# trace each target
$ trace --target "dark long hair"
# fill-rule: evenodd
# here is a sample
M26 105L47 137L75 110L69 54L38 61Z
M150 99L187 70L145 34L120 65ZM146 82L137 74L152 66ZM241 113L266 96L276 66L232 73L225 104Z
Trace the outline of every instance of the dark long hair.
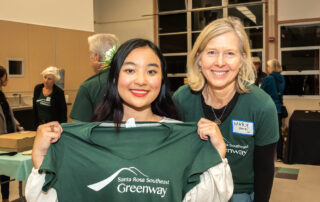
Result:
M0 66L0 86L2 86L2 82L1 78L5 75L7 78L7 70L2 66ZM6 98L3 92L1 92L0 95L0 101L1 103L6 101Z
M107 82L107 88L103 101L99 104L94 113L91 121L103 121L107 120L112 121L119 127L123 117L123 101L120 96L118 92L118 81L121 68L124 62L127 57L134 49L148 46L147 47L151 48L160 60L161 64L162 76L162 80L161 89L159 94L156 99L152 102L151 107L153 113L160 116L164 116L169 118L178 119L178 114L175 106L171 97L170 92L167 81L167 70L165 60L157 46L149 40L141 39L131 39L121 45L114 56L112 60Z

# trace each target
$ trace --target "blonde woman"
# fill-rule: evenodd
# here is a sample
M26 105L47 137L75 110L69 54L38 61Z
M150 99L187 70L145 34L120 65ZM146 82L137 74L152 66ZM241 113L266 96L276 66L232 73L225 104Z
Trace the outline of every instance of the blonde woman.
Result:
M251 57L248 38L241 22L235 18L225 18L214 21L205 27L198 37L189 56L187 65L188 85L180 87L174 95L174 100L180 112L183 121L197 121L201 138L207 140L206 135L220 128L224 141L220 141L219 136L211 136L210 140L215 139L215 147L219 148L225 144L227 148L226 153L232 172L234 183L234 193L231 200L236 202L249 201L268 201L270 196L273 181L274 165L273 161L275 146L279 136L276 108L271 98L262 90L253 84L255 80L255 73Z
M281 134L282 120L282 114L281 107L283 104L283 97L285 86L285 77L280 74L282 71L282 67L277 59L272 59L267 61L267 72L268 76L264 78L262 82L261 87L264 91L270 95L276 106L277 110L278 117L279 131L280 136L279 140L277 144L277 158L278 160L282 160L283 147L283 138Z
M52 121L57 121L60 123L67 122L67 108L64 93L65 92L54 83L60 79L59 69L56 67L47 67L41 74L43 77L43 83L36 85L34 89L33 102L34 124L35 129L41 124L46 123Z

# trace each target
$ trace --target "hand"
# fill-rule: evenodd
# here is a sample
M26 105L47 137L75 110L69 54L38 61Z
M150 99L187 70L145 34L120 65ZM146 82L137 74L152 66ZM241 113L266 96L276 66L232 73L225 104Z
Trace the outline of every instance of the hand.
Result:
M219 128L217 124L214 122L204 118L201 118L198 123L198 133L200 137L200 139L204 140L208 140L210 137L210 140L212 144L217 150L222 158L225 158L226 152L226 145L224 141L223 137Z
M51 144L56 142L60 139L62 131L62 128L59 123L55 121L56 122L51 122L44 124L40 125L37 129L37 131L35 139L33 146L32 154L32 158L35 170L36 169L38 169L41 165L45 155L46 155L47 151Z
M18 131L24 131L24 128L23 127L19 125L18 127L17 125Z

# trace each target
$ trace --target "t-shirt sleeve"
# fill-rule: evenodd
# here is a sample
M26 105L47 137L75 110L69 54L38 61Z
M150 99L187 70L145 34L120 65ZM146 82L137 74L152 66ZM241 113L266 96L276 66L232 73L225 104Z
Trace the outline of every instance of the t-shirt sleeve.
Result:
M183 193L184 195L200 182L200 175L206 171L210 168L222 162L222 160L219 154L215 148L212 145L210 141L204 141L200 140L202 143L200 148L192 163L188 168L185 173L185 177L187 178L186 183L185 182Z
M39 169L39 173L41 174L45 172L46 173L45 180L45 181L42 188L43 191L46 192L51 188L55 186L56 182L57 182L56 173L58 169L57 167L60 163L59 159L56 158L56 149L57 142L54 146L53 143L49 148L45 157ZM58 141L61 142L61 140Z
M80 85L79 91L78 89L77 95L70 114L70 118L74 119L75 120L86 122L90 121L91 117L93 113L93 104L90 98L89 92L88 91L85 87L81 86Z
M279 133L278 120L276 107L273 101L269 96L265 103L263 103L263 107L259 108L259 110L256 115L257 119L257 121L255 121L255 145L260 146L262 146L277 142L279 138Z

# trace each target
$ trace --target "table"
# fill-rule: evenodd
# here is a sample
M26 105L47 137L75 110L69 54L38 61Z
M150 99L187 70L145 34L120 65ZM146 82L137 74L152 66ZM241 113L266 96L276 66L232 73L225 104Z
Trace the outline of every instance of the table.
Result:
M320 165L320 111L297 110L293 112L293 113L289 121L289 131L286 151L285 154L284 163L288 163L290 164L294 163L305 164Z
M17 155L11 156L5 156L7 155L0 156L0 174L12 177L19 181L19 195L21 199L23 197L22 190L22 181L26 182L28 177L31 172L33 165L31 158L31 155L24 155L20 153L15 154ZM0 151L0 153L8 153L6 152Z

